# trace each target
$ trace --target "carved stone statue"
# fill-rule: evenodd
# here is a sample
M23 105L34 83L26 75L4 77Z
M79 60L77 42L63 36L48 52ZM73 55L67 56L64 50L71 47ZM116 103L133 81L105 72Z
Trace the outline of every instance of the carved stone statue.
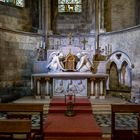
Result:
M64 66L62 62L63 57L63 53L59 52L54 52L50 54L48 64L46 68L51 72L59 72L63 70L64 70Z
M86 53L84 52L80 53L77 53L77 56L79 60L76 66L76 70L80 72L90 72L92 68L92 66L91 62L90 62L88 57Z

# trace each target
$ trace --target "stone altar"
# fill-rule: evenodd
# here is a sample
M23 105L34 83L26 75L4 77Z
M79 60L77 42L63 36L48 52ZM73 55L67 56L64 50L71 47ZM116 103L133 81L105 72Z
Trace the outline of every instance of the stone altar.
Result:
M31 86L35 94L35 97L39 99L42 98L46 98L54 96L64 96L67 92L72 91L77 96L88 96L91 98L97 98L104 99L106 95L106 91L115 91L120 90L118 91L129 90L130 92L131 86L131 75L132 65L128 55L121 51L112 52L112 49L109 48L104 50L99 49L96 53L92 50L84 50L79 47L75 47L70 43L66 47L62 47L58 49L46 50L47 58L43 61L36 61L34 67L35 69L33 70ZM102 55L103 50L104 52L105 55Z
M99 70L97 70L94 74L93 71L93 66L94 68L93 59L93 52L89 50L83 50L78 47L75 47L70 44L69 43L68 47L65 47L58 50L47 50L47 60L45 61L40 63L42 67L40 67L40 69L45 69L44 71L38 72L40 71L35 72L32 75L32 87L36 93L35 96L38 99L42 98L46 98L54 96L65 96L68 92L72 92L77 96L88 96L92 98L104 98L106 94L106 89L107 85L106 85L108 77L108 74L106 74L106 66L105 68L106 62L102 62L101 66L99 64ZM35 67L35 68L39 68L39 63ZM45 65L44 67L42 63L46 64Z
M46 73L36 74L32 74L32 81L31 81L33 86L36 90L36 98L41 98L46 97L44 98L55 96L63 96L70 90L74 92L76 96L88 96L92 98L105 98L106 92L106 85L108 77L108 75L106 74L95 74L89 73L71 72L65 72L61 73ZM75 88L74 90L72 86L70 86L74 80ZM89 82L89 93L87 93L87 85ZM65 86L62 84L65 82ZM59 84L59 88L57 87ZM52 89L53 87L53 91L52 93ZM76 82L77 84L77 85L75 84ZM82 82L82 86L81 84ZM62 82L63 80L63 83Z

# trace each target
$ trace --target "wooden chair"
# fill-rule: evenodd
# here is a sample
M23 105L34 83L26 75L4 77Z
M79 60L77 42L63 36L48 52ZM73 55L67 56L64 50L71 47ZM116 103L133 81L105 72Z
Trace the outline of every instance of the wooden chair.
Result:
M4 140L7 139L14 139L14 134L23 134L21 135L25 134L27 136L23 139L27 140L32 140L33 138L31 135L31 121L29 120L25 120L9 119L3 119L5 120L0 120L0 139ZM20 138L22 139L24 138Z

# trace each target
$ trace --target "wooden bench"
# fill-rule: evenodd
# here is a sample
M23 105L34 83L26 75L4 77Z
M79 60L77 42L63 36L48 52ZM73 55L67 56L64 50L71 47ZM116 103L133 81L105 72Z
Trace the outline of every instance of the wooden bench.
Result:
M140 118L139 116L138 118L138 130L137 131L133 131L133 137L132 135L133 140L140 140ZM140 116L140 112L139 115Z
M31 120L27 120L21 119L23 120L11 119L2 119L4 120L0 120L0 139L4 140L5 139L14 139L14 134L26 134L26 137L24 139L27 140L31 140L32 136L31 135ZM22 138L23 139L23 135Z
M9 115L6 116L9 118L22 118L20 119L27 117L25 116L29 116L26 118L31 118L29 114L37 113L39 115L40 121L40 127L35 129L33 127L32 130L34 133L35 131L37 135L38 134L43 137L43 110L44 104L38 104L32 103L34 104L29 103L23 104L25 103L0 103L0 112L5 112Z
M130 129L118 128L116 128L115 119L116 121L116 114L127 113L133 113L131 114L135 113L137 117L137 120L138 126L136 130L135 130L138 134L139 137L140 133L139 121L140 113L140 105L132 104L113 104L111 105L112 119L112 128L111 126L112 133L111 138L112 136L112 140L132 140L134 138L133 135L134 130ZM139 138L138 140L140 140Z

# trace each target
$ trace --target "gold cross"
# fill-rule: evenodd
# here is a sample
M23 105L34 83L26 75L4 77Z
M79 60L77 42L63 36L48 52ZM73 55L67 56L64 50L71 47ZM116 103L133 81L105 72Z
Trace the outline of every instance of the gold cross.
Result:
M89 42L84 38L85 39L80 42L84 45L84 50L85 48L86 43L87 43Z

